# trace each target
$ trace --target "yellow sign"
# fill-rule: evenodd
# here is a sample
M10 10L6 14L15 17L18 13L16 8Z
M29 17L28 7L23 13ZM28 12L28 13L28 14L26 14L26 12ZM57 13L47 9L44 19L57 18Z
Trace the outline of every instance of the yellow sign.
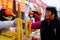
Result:
M0 1L0 6L2 4L1 1L1 0Z
M1 5L3 9L12 9L13 11L13 0L0 0L0 5Z
M12 2L8 2L8 8L12 8Z
M5 2L7 2L7 0L2 0Z

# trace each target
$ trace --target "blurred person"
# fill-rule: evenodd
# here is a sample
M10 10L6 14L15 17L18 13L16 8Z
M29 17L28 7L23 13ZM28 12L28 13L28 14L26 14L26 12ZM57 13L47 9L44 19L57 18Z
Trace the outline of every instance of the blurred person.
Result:
M28 15L30 19L29 18L29 22L31 19L34 23L35 22L33 17L33 13L32 10L29 10L29 14Z
M57 34L60 36L60 34L56 32L60 32L59 28L60 29L60 21L58 20L57 11L55 7L48 7L46 9L45 19L43 21L35 22L35 23L32 23L32 27L33 29L41 29L40 33L41 32L41 40L56 40L56 35L58 37ZM57 33L55 34L55 32ZM56 29L54 30L54 29ZM56 30L56 31L55 30ZM57 30L58 30L58 31ZM57 39L58 40L58 39Z
M5 9L1 9L0 12L0 21L2 21L7 20L2 16L5 16Z
M13 26L14 24L14 20L11 20L13 16L15 17L16 16L13 12L12 10L8 9L1 9L0 14L0 32L1 32L7 29L8 31L9 27L9 26Z
M34 11L30 10L29 12L29 16L30 18L34 18L35 22L42 20L41 19L41 15L43 14L39 11Z
M15 20L10 20L13 18L11 17L16 17L16 15L14 14L12 10L8 9L2 9L0 13L1 13L0 18L0 29L6 28L9 29L7 28L13 29L11 28L16 29L14 27L16 23L16 20L18 18L13 19ZM23 24L24 26L24 21L22 19ZM12 28L10 27L13 26Z
M35 11L29 10L29 15L31 21L32 19L33 24L34 23L38 21L41 21L41 17L42 13L39 11ZM32 31L35 31L37 29L32 29Z
M1 9L0 13L1 15L0 14L0 19L1 21L5 21L6 19L6 21L11 20L13 16L15 17L16 16L13 12L12 10L8 9Z
M34 14L33 15L34 19L35 17L35 22L40 21L41 21L41 19L42 13L39 11L33 11Z

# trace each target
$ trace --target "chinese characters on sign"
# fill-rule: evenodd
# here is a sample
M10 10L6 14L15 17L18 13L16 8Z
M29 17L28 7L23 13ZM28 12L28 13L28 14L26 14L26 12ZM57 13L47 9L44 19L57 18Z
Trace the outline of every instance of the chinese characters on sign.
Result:
M0 6L1 4L2 8L7 9L12 9L13 11L13 0L0 0Z
M25 12L26 10L26 5L25 1L22 0L20 3L20 8L22 12ZM16 9L18 12L18 1L16 0Z

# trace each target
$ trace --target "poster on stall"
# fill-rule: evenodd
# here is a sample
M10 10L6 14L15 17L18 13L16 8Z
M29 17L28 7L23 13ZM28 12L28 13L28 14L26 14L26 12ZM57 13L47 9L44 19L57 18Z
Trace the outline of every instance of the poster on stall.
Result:
M42 1L40 0L36 0L36 4L41 7L42 7Z
M42 3L42 6L45 10L47 6L45 3Z
M30 0L31 3L35 3L36 0Z
M44 10L47 6L45 3L40 0L36 0L36 4L40 7L44 8Z
M1 5L3 9L9 9L13 10L13 0L0 0L0 5Z
M22 12L25 12L26 10L26 1L21 0L23 1L20 2L20 8ZM16 0L16 9L18 12L18 0Z

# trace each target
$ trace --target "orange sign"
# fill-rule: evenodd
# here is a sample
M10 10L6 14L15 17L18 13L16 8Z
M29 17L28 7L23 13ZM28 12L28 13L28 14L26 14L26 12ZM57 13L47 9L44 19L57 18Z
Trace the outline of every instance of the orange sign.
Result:
M12 9L13 11L13 0L0 0L0 6L1 4L2 8L7 9Z

